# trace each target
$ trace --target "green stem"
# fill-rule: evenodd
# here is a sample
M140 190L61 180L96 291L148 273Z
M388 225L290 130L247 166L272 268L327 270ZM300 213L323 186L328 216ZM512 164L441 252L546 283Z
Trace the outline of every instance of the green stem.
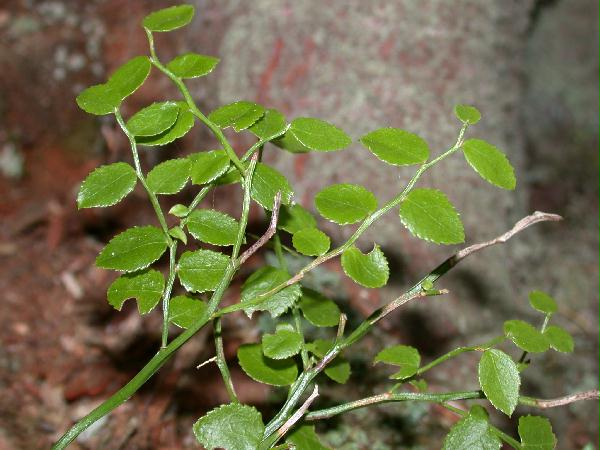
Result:
M418 376L438 365L444 362L465 352L478 351L482 352L486 350L495 346L505 340L505 336L499 336L483 344L479 345L472 346L462 347L457 348L443 355L432 361L428 364L419 368L415 374L415 376Z
M162 340L161 344L162 348L166 347L168 343L169 326L170 308L170 301L172 289L175 280L176 272L176 261L177 241L173 239L173 243L169 247L169 273L167 282L163 296L163 317Z
M137 144L133 135L129 132L119 111L115 109L114 113L118 124L129 140L135 168L136 174L141 183L146 191L153 208L169 245L172 245L172 240L168 232L168 228L165 217L163 213L157 198L153 191L148 186L140 165L139 155L137 149Z
M148 39L151 55L150 60L152 64L171 79L178 88L183 96L192 114L194 115L210 129L221 144L232 162L243 177L245 172L245 168L220 128L206 117L198 108L184 82L163 65L158 58L155 50L153 36L151 31L145 29Z
M209 321L216 310L221 299L239 267L236 261L237 255L242 244L248 219L249 203L245 201L242 217L240 221L240 227L234 248L232 262L228 266L219 284L212 295L205 312L196 323L186 330L158 352L125 386L80 420L60 438L52 448L54 450L61 450L65 448L82 432L95 422L106 415L125 402L153 376L168 360L172 355L176 351L200 330ZM256 164L253 160L246 171L244 199L249 199L252 177Z
M239 403L228 367L223 348L222 329L221 318L214 319L214 333L216 353L216 363L220 371L231 402L235 403Z

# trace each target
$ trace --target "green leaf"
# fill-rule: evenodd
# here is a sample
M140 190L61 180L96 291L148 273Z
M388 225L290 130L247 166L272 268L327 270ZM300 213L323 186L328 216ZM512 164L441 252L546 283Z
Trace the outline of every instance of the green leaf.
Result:
M172 126L165 131L154 136L142 136L136 137L136 141L139 145L152 146L166 145L186 135L194 125L194 115L190 112L186 102L176 102L179 108L179 112L176 120L173 126Z
M298 369L294 359L273 359L266 357L263 353L261 344L256 343L254 344L245 344L239 347L237 354L240 366L248 376L256 381L267 384L277 386L284 386L291 385L297 377Z
M122 65L112 73L107 83L110 89L118 96L119 104L127 97L134 93L146 80L151 70L151 64L148 56L137 56Z
M188 214L189 210L187 206L180 204L176 204L172 207L171 207L168 213L175 216L175 217L182 218L186 216Z
M318 327L330 327L338 325L341 312L337 304L320 293L311 289L303 288L302 291L302 296L299 305L305 318L312 324Z
M402 367L399 371L391 376L392 379L405 379L414 375L417 371L420 365L421 358L417 349L409 346L401 345L398 345L386 348L378 353L374 359L374 363L381 362Z
M479 175L485 180L492 184L504 189L510 190L514 190L516 186L516 180L513 168L504 154L494 146L483 140L477 139L469 139L463 143L463 152L468 162Z
M232 126L237 133L249 127L255 123L264 115L265 111L264 107L255 103L247 101L239 101L221 107L209 114L208 119L219 127L224 129Z
M273 359L286 359L299 353L304 342L301 334L295 331L284 329L279 329L273 334L264 334L262 338L262 346L264 355Z
M288 129L282 136L277 138L271 142L278 147L288 151L292 153L307 153L311 152L311 149L302 144Z
M219 62L219 58L193 53L186 53L175 58L167 64L167 69L180 78L195 78L207 75L209 73L216 67Z
M170 300L169 313L169 321L184 329L191 327L206 311L207 307L206 303L200 300L189 297L187 296L182 295L174 297Z
M286 443L294 445L296 450L331 450L323 445L322 445L315 431L315 426L313 425L302 424L302 425L296 427L286 436Z
M365 188L359 185L347 184L337 184L326 187L315 196L315 205L320 214L325 218L340 225L350 224L355 223L365 218L377 208L377 200L373 194Z
M552 314L558 311L557 305L555 301L551 296L546 293L542 291L537 290L529 293L529 302L532 307L538 311L547 314Z
M285 271L271 266L265 266L255 272L243 283L241 294L241 303L250 301L287 281L292 277ZM299 285L295 284L285 288L263 300L263 302L256 306L251 306L244 309L245 313L250 316L256 311L269 311L273 317L277 317L281 315L299 299L302 293Z
M351 368L349 362L343 357L338 355L334 360L327 365L324 371L325 375L334 381L341 384L345 384L349 378L351 373ZM333 341L329 340L318 339L312 343L306 345L306 349L314 354L319 358L323 358L333 345Z
M195 10L192 5L185 4L162 9L148 15L144 18L142 23L143 27L153 32L168 32L182 27L190 23L194 15Z
M365 135L359 141L378 158L386 163L397 166L402 166L423 163L429 158L429 148L427 142L417 135L397 128L381 128Z
M165 282L162 274L155 270L148 269L144 271L121 275L110 286L107 293L109 305L120 311L125 301L131 298L136 298L139 314L148 314L159 302L163 293Z
M484 351L480 360L478 370L479 383L486 396L493 406L506 414L510 417L516 407L518 401L520 382L520 375L516 364L508 355L501 351L496 349L489 349Z
M127 272L137 271L145 268L161 257L167 247L166 238L161 229L151 226L145 226L141 227L133 227L117 235L105 246L96 259L96 265L101 268L117 270Z
M137 179L135 171L129 164L122 162L118 162L113 164L102 166L96 169L87 176L80 188L77 198L77 202L78 208L103 207L113 205L119 202L130 192L134 189Z
M168 101L164 102L155 103L139 111L128 120L126 126L130 133L135 136L155 136L167 130L174 125L178 117L180 109L177 103Z
M389 277L389 270L387 260L378 245L374 245L373 249L368 254L363 254L357 247L353 246L344 251L341 258L342 267L347 276L357 283L368 288L376 288L384 286L387 282Z
M213 291L222 279L231 259L226 255L214 251L201 249L192 252L190 251L185 252L181 257L178 264L178 276L181 283L189 292L200 292Z
M523 450L552 450L556 447L557 441L555 436L553 433L550 421L544 417L527 415L519 418L518 431L521 441Z
M456 244L464 242L464 229L459 215L443 192L433 189L422 189L412 190L400 206L400 218L405 227L416 237L439 244Z
M287 179L279 172L273 168L262 163L257 163L252 180L251 193L252 198L265 209L272 210L275 196L277 192L281 192L281 204L285 205L289 204L293 195L293 190Z
M187 244L187 236L183 230L180 226L176 226L169 229L169 235L174 238L179 240L185 244L186 246Z
M288 206L284 205L280 208L277 226L278 228L286 231L291 234L294 234L299 231L306 228L314 228L317 226L317 222L313 215L299 204L293 204L295 205Z
M349 146L352 142L351 138L342 130L324 121L313 118L297 118L291 122L289 131L300 143L311 150L322 151L334 151L343 149Z
M195 153L187 157L192 161L191 174L192 183L198 185L210 183L226 172L229 168L230 160L225 150L215 150L211 151Z
M121 99L118 93L107 84L99 84L87 88L80 93L76 98L77 105L84 111L90 114L99 115L104 115L114 113L115 109L120 105Z
M573 352L574 348L574 341L571 335L567 331L560 327L553 325L549 325L544 332L544 336L548 341L550 347L557 351L567 353Z
M538 330L528 323L520 320L509 320L504 323L504 333L516 346L525 351L533 353L539 353L547 351L549 348L549 343L545 336Z
M305 228L293 234L292 240L294 248L300 253L309 256L319 256L324 254L330 249L330 238L324 233L316 228Z
M464 104L459 104L455 106L454 111L457 118L464 123L472 125L477 123L481 119L481 115L480 111L476 108L472 106Z
M269 141L282 132L287 127L285 116L280 112L274 109L267 109L262 117L247 129L262 141Z
M208 450L223 448L227 450L256 450L261 442L265 428L263 423L261 414L253 407L236 403L232 403L214 409L198 420L193 427L194 434L198 441Z
M228 215L219 211L213 210L202 209L193 211L190 215L187 221L187 226L190 233L198 240L211 244L225 246L233 245L236 241L239 228L239 224L235 219Z
M147 184L151 191L157 194L174 194L182 190L189 178L191 164L188 159L172 159L164 162L154 167L147 175Z
M502 444L501 440L494 434L489 425L487 413L481 406L476 405L471 408L469 413L453 426L444 441L443 450L497 450L501 448Z

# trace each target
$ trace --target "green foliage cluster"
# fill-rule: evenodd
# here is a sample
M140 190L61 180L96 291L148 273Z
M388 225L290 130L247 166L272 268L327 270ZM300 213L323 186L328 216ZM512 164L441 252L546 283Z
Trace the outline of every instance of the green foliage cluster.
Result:
M128 299L135 299L140 314L148 314L162 301L164 319L162 349L129 384L67 432L54 448L64 448L79 432L126 400L182 345L205 325L215 330L216 360L232 401L201 416L192 429L197 439L207 449L249 450L275 448L324 449L311 422L376 402L353 402L324 410L307 410L314 398L302 400L310 385L326 382L323 377L345 384L352 375L351 366L342 353L371 330L378 320L408 300L444 294L433 285L452 265L441 265L400 297L374 313L352 333L345 333L345 315L332 299L301 284L305 274L326 261L339 256L346 276L367 289L385 286L391 275L386 255L376 243L367 254L355 245L363 232L381 216L393 209L406 229L417 238L439 244L460 244L466 239L461 217L446 194L438 190L414 186L423 173L449 156L462 153L470 166L487 182L504 189L515 189L514 170L501 150L481 139L465 139L465 132L482 117L474 106L459 105L454 109L460 125L456 144L434 158L426 140L411 132L385 126L359 138L366 151L393 168L419 165L411 180L394 198L383 202L362 185L343 183L324 187L314 198L314 207L323 218L341 226L360 223L346 242L331 250L331 239L318 228L318 220L294 199L293 188L283 174L261 161L264 146L268 143L291 153L342 151L353 141L342 129L317 118L300 117L288 122L281 112L244 100L225 105L206 115L197 108L183 80L206 76L218 65L219 58L192 53L181 54L164 65L156 55L153 33L173 31L190 23L195 8L183 5L156 11L142 21L150 45L150 56L136 56L116 70L106 83L90 87L78 95L77 103L84 111L96 115L112 114L131 144L132 163L119 162L97 168L84 180L76 200L79 208L106 207L121 201L139 184L144 188L157 217L158 224L133 227L112 238L96 258L96 266L122 273L108 288L108 302L119 311ZM554 449L556 441L547 418L526 415L519 419L519 442L493 426L484 407L477 405L466 411L449 406L448 400L486 399L492 407L511 417L518 404L529 401L520 394L522 373L528 365L527 354L552 350L572 352L574 339L563 329L548 322L558 309L552 297L538 291L530 293L531 306L544 315L541 329L521 320L507 321L500 337L482 345L458 348L423 366L418 349L400 344L378 351L372 363L392 366L391 385L380 401L433 401L452 410L462 418L449 430L444 449L499 449L504 442L515 448ZM267 422L254 407L239 403L222 351L221 317L240 309L248 315L269 314L277 325L258 340L238 347L239 365L251 379L270 385L288 387L288 398L279 412ZM421 375L441 363L468 351L481 352L478 375L481 391L444 393L431 392ZM213 131L221 147L162 162L144 173L138 152L166 145L186 135L198 121ZM150 104L125 121L120 112L121 103L138 89L155 68L169 78L179 89L184 100L165 100ZM261 267L244 280L239 303L221 308L220 299L245 260L269 240L279 258L279 265ZM200 202L214 186L237 183L245 196L237 218L216 209L199 209ZM247 233L248 213L253 202L265 211L271 222L269 229L259 241ZM190 205L177 204L165 215L158 196L177 194L189 185L199 190ZM258 140L239 158L222 131L231 128L231 133L250 132ZM287 259L308 256L311 261L295 275L288 272ZM508 340L525 353L517 362L500 345ZM327 339L308 340L306 332L311 327L323 328ZM169 268L166 275L151 267L168 252ZM184 330L171 340L172 324ZM293 249L281 245L281 238L291 241ZM171 297L177 289L186 293Z

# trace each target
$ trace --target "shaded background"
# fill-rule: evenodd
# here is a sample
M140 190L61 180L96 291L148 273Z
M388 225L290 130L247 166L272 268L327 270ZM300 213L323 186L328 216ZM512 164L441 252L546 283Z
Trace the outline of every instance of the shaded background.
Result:
M598 386L598 3L594 0L480 1L403 0L384 2L357 0L196 0L197 15L190 27L157 37L159 55L166 61L184 50L216 55L224 59L211 76L188 83L202 108L207 112L224 103L243 98L277 108L291 118L302 115L319 117L343 127L354 138L381 126L396 126L421 134L436 153L452 145L459 127L451 109L456 102L475 104L484 118L470 133L485 138L505 151L517 170L518 190L504 193L484 183L458 156L442 163L422 183L444 190L462 213L469 242L490 238L510 227L518 218L537 209L564 215L563 223L538 225L504 246L486 250L452 272L442 283L452 291L449 297L412 305L390 317L351 359L355 378L345 387L323 383L320 403L325 405L386 390L388 373L370 368L370 358L384 345L400 342L418 347L426 361L458 345L479 343L500 333L503 319L540 320L527 306L528 290L548 290L561 304L557 323L573 333L577 345L573 356L554 353L535 357L534 366L526 371L522 391L531 396L553 397ZM7 0L0 3L0 258L0 344L0 449L47 448L66 428L126 382L158 348L161 317L158 311L140 319L131 303L119 314L106 305L105 292L114 275L92 267L96 253L116 232L134 224L154 222L143 193L136 190L120 207L76 212L74 199L81 181L95 165L129 159L127 146L111 119L90 117L75 108L74 97L84 87L99 82L130 57L148 52L139 22L147 12L171 4L164 1L91 0L86 2ZM147 449L196 447L189 427L206 410L227 399L214 368L192 369L214 353L209 335L201 333L134 398L81 437L72 448ZM427 245L408 236L392 213L362 237L359 246L366 251L376 239L389 258L393 271L389 286L381 292L355 287L334 263L316 271L308 282L326 288L355 323L450 254L452 249ZM325 440L336 449L437 448L455 418L433 405L390 405L349 414L318 427ZM390 198L411 173L384 166L357 145L342 153L294 156L269 147L264 157L286 174L296 189L296 200L311 209L313 195L328 183L343 182L363 183L381 198ZM257 404L267 415L281 395L251 381L234 366L237 345L257 339L257 329L270 327L266 320L252 322L233 314L225 323L234 379L245 400ZM590 402L548 412L563 450L598 444L598 404ZM476 389L477 355L466 355L435 370L427 378L432 390ZM151 150L142 155L147 168L167 157L215 147L215 140L197 126L194 132L165 150ZM144 87L123 106L125 116L156 99L177 95L166 80L154 72ZM207 202L237 215L236 192L220 187ZM351 232L324 223L325 229L338 244ZM494 414L493 422L515 433L515 423ZM233 136L233 144L240 153L250 141L244 136ZM164 199L164 206L191 199L192 189L175 199ZM264 219L256 212L250 225L258 233L264 226ZM228 302L237 298L234 286Z

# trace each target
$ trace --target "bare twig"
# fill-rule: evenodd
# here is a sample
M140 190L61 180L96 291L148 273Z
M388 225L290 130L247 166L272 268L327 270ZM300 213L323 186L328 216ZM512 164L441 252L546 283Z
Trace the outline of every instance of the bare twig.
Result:
M520 397L519 402L525 405L543 409L557 407L584 400L596 400L600 398L600 392L597 390L590 390L552 399L538 399L527 397Z
M278 219L278 215L281 202L281 193L282 192L278 191L274 198L271 220L268 228L266 232L249 248L240 256L238 262L238 266L240 266L251 256L258 250L268 242L275 233Z
M312 404L319 394L318 389L318 385L315 385L313 392L293 415L277 430L277 436L280 438L284 436L287 432L295 423L299 421L306 412L310 406Z
M199 369L204 366L210 363L218 361L217 360L217 356L214 356L210 358L203 362L197 366L196 365L196 369Z

